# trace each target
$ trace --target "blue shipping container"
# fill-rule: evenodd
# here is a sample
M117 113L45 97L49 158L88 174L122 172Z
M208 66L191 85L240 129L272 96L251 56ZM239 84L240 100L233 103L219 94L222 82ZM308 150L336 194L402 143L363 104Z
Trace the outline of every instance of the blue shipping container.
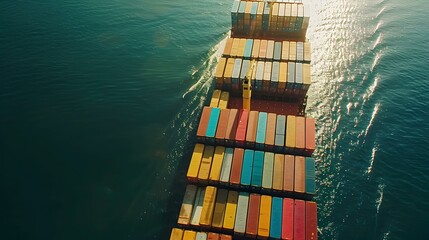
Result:
M244 79L247 74L250 64L250 60L244 60L242 64L240 76L240 79Z
M244 54L244 58L250 58L251 56L253 44L253 40L251 39L247 39L246 42Z
M287 87L288 89L292 89L294 88L295 80L295 63L293 62L288 62L288 66L287 83Z
M305 182L306 186L305 185L306 193L311 194L315 194L315 162L313 158L306 157L306 178Z
M246 149L244 154L244 158L242 167L241 178L241 185L243 185L247 186L251 184L251 178L253 166L254 152L253 150Z
M254 187L261 187L262 185L262 178L264 159L264 152L260 151L255 151L254 154L254 160L252 174L251 181L251 185Z
M282 198L277 197L273 197L272 200L271 218L270 225L270 238L279 239L281 238L282 222Z
M212 112L211 110L209 121L207 127L206 133L206 137L214 138L216 131L219 118L220 114L220 109L218 108L212 108Z
M258 124L256 138L256 143L263 144L265 143L266 134L267 118L267 113L265 112L260 112L259 115L258 120Z
M280 60L281 56L281 47L282 43L280 42L275 42L274 49L274 60Z

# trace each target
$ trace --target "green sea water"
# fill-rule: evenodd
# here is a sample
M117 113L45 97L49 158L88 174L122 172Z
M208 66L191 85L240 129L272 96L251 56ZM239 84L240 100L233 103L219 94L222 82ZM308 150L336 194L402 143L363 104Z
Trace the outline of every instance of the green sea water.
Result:
M0 2L0 119L1 239L168 239L171 228L175 224L186 184L185 175L201 109L211 92L211 77L230 27L231 0L159 1L135 0L51 1L16 0ZM389 0L367 1L309 0L304 2L313 8L308 36L313 46L312 66L313 84L309 91L307 115L317 118L316 181L320 239L428 239L425 228L429 221L429 180L428 143L429 95L427 91L428 68L429 2L422 0L409 1Z

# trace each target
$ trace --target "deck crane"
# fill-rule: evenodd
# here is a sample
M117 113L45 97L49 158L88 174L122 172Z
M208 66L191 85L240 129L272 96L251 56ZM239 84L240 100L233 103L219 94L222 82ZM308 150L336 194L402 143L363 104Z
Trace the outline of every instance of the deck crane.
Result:
M243 100L243 109L247 109L249 112L251 108L251 95L252 89L251 80L256 63L255 59L254 61L253 59L250 64L250 66L245 77L242 81L242 85L243 95L242 94Z

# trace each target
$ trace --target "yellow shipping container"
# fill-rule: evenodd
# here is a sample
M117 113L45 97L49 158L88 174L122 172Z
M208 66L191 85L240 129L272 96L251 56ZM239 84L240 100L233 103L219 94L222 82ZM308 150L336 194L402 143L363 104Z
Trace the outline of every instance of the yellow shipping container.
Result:
M229 100L229 92L226 92L222 91L219 102L218 107L218 108L223 109L227 109Z
M287 76L288 66L287 62L282 62L280 63L279 74L279 78L278 89L280 90L284 90L286 88Z
M258 234L258 236L259 236L268 238L270 230L271 210L271 200L272 200L271 196L263 195L261 197L260 211L259 214Z
M280 154L275 154L274 165L273 182L273 186L272 184L273 189L278 191L282 191L283 187L283 179L284 161L284 155Z
M235 223L235 218L237 206L238 196L238 192L234 191L229 191L228 196L226 207L224 220L223 227L224 229L233 230Z
M233 39L232 38L228 38L226 41L226 43L224 49L223 55L226 56L230 56L232 46L233 42Z
M233 40L230 56L232 57L236 57L237 55L239 45L240 41L240 38L233 38Z
M255 59L258 58L259 54L260 42L262 40L256 39L255 39L253 43L252 52L251 57Z
M187 225L190 223L191 214L192 214L193 205L197 191L197 187L194 185L188 185L186 189L184 198L181 207L178 220L178 224Z
M244 54L246 43L246 39L242 38L241 38L239 42L237 53L237 55L236 56L241 58L245 55Z
M214 228L222 228L224 219L226 206L228 193L228 190L224 189L218 189L217 194L215 206L213 215L212 226Z
M308 89L311 84L311 71L310 64L303 64L303 83L305 87L303 88Z
M221 92L221 91L217 89L215 90L214 91L211 99L210 106L211 107L217 108L219 103Z
M311 60L311 47L310 42L305 42L304 45L304 61L310 62Z
M201 163L200 169L198 175L198 181L207 181L208 179L212 161L214 152L214 147L212 146L205 146L205 147L202 158Z
M215 202L216 194L216 187L211 186L207 186L206 189L203 204L203 206L200 219L200 225L203 226L211 226L212 219Z
M204 149L204 145L202 144L196 144L194 148L194 150L191 159L187 174L187 178L190 180L196 180L199 170Z
M225 70L226 62L226 58L221 57L219 61L216 69L215 76L215 80L216 84L220 85L223 84L224 70Z
M231 79L234 66L235 60L235 58L228 58L227 61L224 74L224 83L229 84L231 84Z
M296 61L297 50L297 46L296 42L290 42L289 55L289 60L294 61Z
M182 240L183 235L183 231L182 229L174 228L173 228L170 236L170 240Z
M194 232L196 231L186 230L184 231L183 240L195 240L196 238L196 232Z
M288 117L287 115L287 120L286 139L286 148L295 148L296 142L296 131L295 127L296 123L296 117L294 116L289 115Z
M290 42L288 41L283 41L282 52L282 54L281 59L285 61L288 60L289 60L289 54Z
M213 161L209 177L209 181L215 182L219 182L220 175L222 166L222 162L224 157L225 149L225 147L221 146L217 146L215 149L214 158L213 156Z
M267 48L268 42L267 40L261 40L260 45L259 58L261 59L265 59L266 57Z

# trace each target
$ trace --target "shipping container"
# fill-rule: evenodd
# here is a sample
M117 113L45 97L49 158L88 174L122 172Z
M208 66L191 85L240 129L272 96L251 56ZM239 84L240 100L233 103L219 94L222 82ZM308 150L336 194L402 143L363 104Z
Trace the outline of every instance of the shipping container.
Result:
M283 201L283 205L282 224L282 239L293 239L294 227L294 200L289 198L284 198Z
M240 183L242 167L243 163L244 149L240 148L235 148L234 151L234 153L232 165L230 180L230 184L238 186Z
M290 116L287 116L286 139L286 149L288 152L292 152L295 150L296 144L296 117L294 116L289 115Z
M290 42L288 41L283 41L282 44L283 45L282 48L282 55L281 57L282 61L286 61L289 60L289 54Z
M218 122L220 115L220 109L218 108L212 108L210 116L207 127L206 134L206 142L208 142L214 144L214 139L216 132Z
M253 59L257 59L259 56L259 52L260 44L261 40L259 39L255 39L253 43L252 52L251 56Z
M288 66L287 71L288 69L287 80L287 84L286 88L289 89L294 89L295 87L295 78L296 70L295 72L296 66L297 65L293 62L288 62Z
M200 220L200 226L203 226L210 227L212 222L214 206L215 204L216 192L216 188L212 186L207 186L206 189L204 197Z
M170 240L182 240L183 232L183 230L178 228L173 228L170 236Z
M198 181L203 183L207 183L210 171L211 165L213 159L214 151L214 147L209 145L206 145L204 149L204 150L201 162L200 169L198 175Z
M224 72L226 65L227 59L222 57L219 61L215 72L215 84L217 88L222 88L224 80Z
M279 73L280 63L278 62L273 62L272 65L271 79L270 86L270 91L274 93L277 92L279 81Z
M220 235L217 233L213 233L211 232L207 234L207 240L218 240L220 239Z
M221 94L218 107L221 109L227 109L229 100L229 92L226 92L222 91Z
M306 210L306 215L305 220L306 218L306 225L305 223L306 229L306 240L316 240L318 239L317 220L317 206L315 202L311 202L307 201L306 203L306 207L305 212Z
M303 87L303 67L302 63L296 63L296 67L295 80L295 85L298 90L301 90Z
M213 159L212 165L209 176L209 183L219 183L220 179L221 172L222 168L222 163L224 158L225 152L225 147L223 146L216 146Z
M298 42L296 43L297 51L297 61L299 62L303 62L304 60L304 43L302 42Z
M311 158L307 157L306 160L305 165L306 169L305 176L305 189L307 194L315 194L315 162L313 158Z
M268 40L267 44L267 48L266 57L267 59L271 60L273 59L274 51L274 41L272 40Z
M303 64L303 88L304 90L308 90L311 84L311 73L310 64L305 64L307 63Z
M265 142L266 134L267 122L268 118L268 114L265 112L259 112L258 119L258 125L256 135L256 147L259 149L263 149L264 144Z
M290 43L289 54L289 60L291 61L295 61L297 60L296 56L297 58L297 48L296 50L297 45L296 42L291 41Z
M196 235L196 240L207 240L207 233L203 232L198 232Z
M228 58L227 61L225 69L223 82L224 86L224 87L229 88L231 87L231 79L234 67L235 59L233 58Z
M238 125L236 133L235 140L236 146L240 147L244 147L244 143L246 138L246 132L248 123L249 111L245 109L241 109L240 112L239 116Z
M266 40L261 40L260 45L259 55L259 59L266 59L267 55L267 49L268 41Z
M242 235L246 234L245 233L246 226L247 220L247 216L249 197L249 193L244 192L240 192L239 194L237 206L237 210L235 222L234 229L235 234Z
M228 190L224 189L218 189L217 194L215 205L212 222L212 227L214 228L221 229L223 226L223 224L225 212L227 202Z
M201 141L202 142L204 141L206 133L209 120L212 108L208 107L204 107L202 112L198 127L197 132L197 140Z
M249 202L247 219L246 230L246 236L251 237L256 237L258 233L259 214L261 197L259 194L256 194L252 193L249 198Z
M295 183L294 190L295 192L304 193L305 191L305 158L300 156L296 156L295 159Z
M237 132L238 120L238 110L236 109L230 109L230 112L227 127L226 131L225 142L227 146L232 146L234 145L236 130Z
M273 170L274 162L274 153L270 152L265 152L263 169L262 188L267 189L272 189Z
M187 174L187 177L188 181L195 182L197 181L198 173L200 168L202 156L203 156L204 149L204 145L202 144L196 144L194 148L194 150L191 159Z
M275 141L275 145L276 151L282 151L285 145L285 136L286 120L286 116L284 115L278 115L277 118L276 124Z
M237 57L238 49L239 48L240 38L233 38L233 41L230 54L231 57Z
M224 49L223 54L223 56L227 56L226 57L230 56L231 51L233 42L233 38L227 38Z
M242 38L241 38L239 42L237 54L237 57L241 58L245 55L244 54L246 43L246 39Z
M269 90L271 77L272 66L272 62L267 61L266 63L265 61L264 74L262 85L262 87L263 91L267 92Z
M264 71L265 73L264 67L265 69L265 63L261 61L257 63L256 76L256 83L254 87L254 88L256 91L260 91L261 90L257 90L262 88L262 83L264 76Z
M183 240L195 240L196 238L196 232L194 232L196 231L186 230L184 231Z
M259 217L258 232L258 236L261 237L268 238L269 236L270 229L271 209L271 203L272 197L267 195L262 195L261 198L260 210Z
M275 135L276 125L276 114L272 113L269 113L267 119L266 135L265 142L265 148L270 151L272 151L274 146Z
M251 183L252 187L258 188L262 186L262 178L264 162L264 152L260 151L255 151L254 156L254 161L252 173Z
M251 182L251 178L253 166L254 151L249 149L246 149L244 152L243 167L242 165L241 177L240 182L242 186L250 186Z
M191 217L193 206L194 201L197 191L197 187L194 185L188 185L186 189L182 204L181 206L178 220L178 224L185 225L189 225Z
M210 103L210 105L209 106L213 108L217 108L218 106L221 93L221 91L217 89L213 91L212 97Z
M283 189L283 180L284 182L283 174L284 168L285 156L281 154L275 154L274 159L274 163L273 180L273 184L272 186L273 190L278 191L282 191Z
M228 109L221 109L218 125L216 132L216 136L215 136L217 145L218 144L222 144L222 146L225 142L226 131L228 123L229 114L230 110Z
M281 50L282 43L280 42L275 42L274 47L274 54L273 59L277 61L280 61L281 59L282 48Z
M244 60L242 64L240 75L241 76L239 77L242 81L245 78L248 73L248 72L250 65L250 60Z
M228 230L233 230L235 223L235 218L237 206L238 198L238 192L234 191L229 191L228 194L227 202L226 207L224 221L223 225L223 229Z
M225 184L223 185L229 184L229 180L230 176L232 163L233 157L233 149L231 148L226 148L222 165L222 167L220 179L221 184Z
M285 191L293 192L295 183L294 184L295 174L295 157L291 155L285 155L284 177L283 188L284 192Z
M244 58L249 59L251 58L253 44L253 40L251 39L247 39L246 42L244 53Z
M282 207L283 203L282 198L277 197L273 197L272 200L271 218L270 225L270 238L275 239L280 239L282 234Z
M205 188L199 188L197 189L196 198L194 204L193 210L192 212L190 224L198 227L200 220L202 208L205 192Z
M306 129L305 134L305 151L307 156L311 156L315 149L315 119L311 118L306 118L306 122L305 125Z
M301 154L302 154L305 148L305 118L303 117L298 117L300 116L296 117L296 134L295 132L296 138L296 143L295 147L298 153Z
M311 60L311 46L309 42L305 42L304 45L304 61L309 63Z
M297 240L305 240L305 201L301 200L295 200L294 213L294 239Z
M246 147L248 147L253 148L256 140L256 134L258 123L258 112L256 111L250 111L248 125L246 135Z
M288 64L285 62L281 62L280 64L279 71L279 75L278 92L280 93L284 93L284 91L286 88L287 80L288 68Z
M232 236L223 234L220 235L220 240L232 240Z
M232 87L238 90L239 82L240 72L242 63L242 59L238 58L236 59L235 60L234 67L231 80L232 82Z

